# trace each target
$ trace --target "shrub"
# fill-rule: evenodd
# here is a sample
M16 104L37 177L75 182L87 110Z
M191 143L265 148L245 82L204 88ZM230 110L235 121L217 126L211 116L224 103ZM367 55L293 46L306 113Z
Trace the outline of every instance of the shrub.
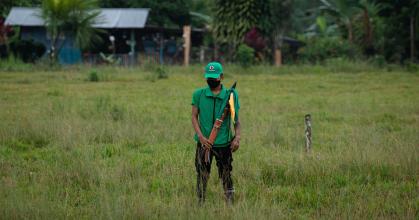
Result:
M21 58L24 62L34 62L41 57L45 53L46 49L44 45L40 43L36 42L32 40L20 40L10 44L10 50L12 51L14 56Z
M163 66L159 66L159 68L158 66L154 72L156 73L158 79L164 79L168 78L168 75L166 70Z
M313 38L307 41L305 46L301 48L298 52L298 54L302 60L306 62L310 62L314 63L323 61L329 58L337 58L339 57L353 59L360 56L361 52L359 48L353 44L350 43L346 40L339 37L324 37L322 38Z
M254 54L254 49L253 49L245 44L241 44L238 49L237 54L237 59L239 63L242 67L246 67L250 66L253 62Z
M381 68L382 68L386 65L386 61L384 56L382 55L376 55L372 58L371 59L371 63L375 66Z
M167 69L163 67L165 66L159 65L160 66L152 65L147 65L143 67L146 69L144 70L150 73L144 78L147 80L153 82L155 82L160 79L166 79L169 77L168 74Z
M405 62L405 66L407 71L410 72L415 73L419 72L419 64L413 63L415 62L407 61L409 62Z
M96 71L92 71L89 73L88 80L88 81L93 82L97 82L99 81L99 77Z

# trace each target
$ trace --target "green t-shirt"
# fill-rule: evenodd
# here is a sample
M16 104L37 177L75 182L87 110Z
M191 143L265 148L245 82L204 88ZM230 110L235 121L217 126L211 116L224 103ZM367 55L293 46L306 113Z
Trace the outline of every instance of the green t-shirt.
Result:
M202 134L207 138L208 138L211 132L214 123L216 119L221 117L226 103L228 98L228 90L222 85L221 92L217 95L213 94L208 86L206 87L197 89L193 94L192 100L192 104L198 108L199 113L198 118ZM229 113L225 118L221 126L214 144L214 147L225 147L229 145L231 141L232 137L231 122L231 116ZM235 121L239 120L238 119L238 115L240 106L237 91L233 90L234 95L235 115ZM198 135L195 134L195 140L199 141Z

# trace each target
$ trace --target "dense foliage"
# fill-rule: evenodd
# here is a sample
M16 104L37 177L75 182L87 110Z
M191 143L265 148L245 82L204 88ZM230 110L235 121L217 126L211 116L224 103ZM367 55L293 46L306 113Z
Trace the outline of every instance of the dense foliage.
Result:
M249 67L253 62L254 53L254 49L253 49L245 44L241 44L238 48L237 55L237 59L241 66L245 67Z
M384 0L352 0L348 1L340 0L336 0L330 1L322 0L320 5L316 6L318 12L315 13L316 21L309 31L310 35L298 34L295 36L302 36L305 41L313 43L312 38L320 38L329 37L330 35L339 36L343 39L347 39L352 44L360 48L359 57L363 56L372 57L378 55L384 56L389 61L398 63L408 59L416 60L418 57L415 52L419 41L418 15L418 5L417 1L400 0L396 1ZM322 48L319 44L313 47ZM323 41L319 40L320 44Z
M360 59L360 53L359 49L356 45L352 44L347 40L337 37L323 37L321 38L313 38L308 40L306 46L300 49L298 53L300 58L300 62L309 62L313 63L318 62L325 60L329 58L337 58Z
M15 57L18 58L22 59L22 61L27 62L33 62L39 58L45 53L46 49L44 45L38 42L34 42L33 40L19 40L21 41L16 41L10 44L10 49Z
M149 25L153 25L161 27L165 27L180 26L190 23L190 13L191 0L102 0L99 2L101 7L110 8L110 7L117 8L127 8L134 7L147 8L151 9L149 19L147 23Z
M259 27L263 26L264 13L266 13L266 8L267 6L265 1L253 0L244 0L232 1L216 0L214 10L215 11L214 20L214 32L217 40L221 43L227 44L230 56L231 59L234 55L235 51L238 46L243 40L244 35L253 27Z
M12 7L17 6L23 7L24 6L29 7L40 6L42 1L43 0L1 0L0 5L0 16L2 16L6 17Z
M210 39L206 45L221 49L221 54L227 55L227 60L233 61L236 56L237 47L244 42L253 48L254 43L245 40L246 33L255 29L262 33L267 48L283 48L286 57L295 56L297 60L301 58L297 54L304 54L304 51L286 50L290 45L283 45L285 36L300 40L300 49L305 51L320 50L327 40L332 39L328 46L334 45L342 47L334 43L339 41L349 43L348 48L357 47L358 54L352 58L360 57L364 58L380 56L384 57L387 62L402 63L407 60L417 61L419 57L417 51L419 43L419 1L407 0L324 0L317 1L299 0L265 0L261 1L251 0L231 0L227 1L195 0L98 0L99 7L145 7L151 9L148 25L162 27L177 27L187 24L191 24L195 27L205 28L211 32L205 39ZM0 6L0 14L6 15L12 6L41 6L41 0L3 0ZM267 49L262 50L254 48L258 51L263 51L254 54L260 57L272 57ZM319 54L330 54L326 51L333 48L328 47L323 51L315 52ZM340 55L346 57L347 52ZM260 43L262 38L256 38ZM337 47L335 51L341 51Z
M181 26L186 25L190 23L189 7L188 0L143 0L139 1L131 1L131 7L138 7L149 8L151 9L148 24L157 25L161 27L165 27L175 25Z

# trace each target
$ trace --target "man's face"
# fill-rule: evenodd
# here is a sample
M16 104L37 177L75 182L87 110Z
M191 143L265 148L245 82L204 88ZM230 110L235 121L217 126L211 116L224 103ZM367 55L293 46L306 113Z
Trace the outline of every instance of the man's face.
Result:
M210 88L215 88L219 86L221 82L222 78L222 76L218 78L207 78L207 80L206 80L208 85L209 85Z

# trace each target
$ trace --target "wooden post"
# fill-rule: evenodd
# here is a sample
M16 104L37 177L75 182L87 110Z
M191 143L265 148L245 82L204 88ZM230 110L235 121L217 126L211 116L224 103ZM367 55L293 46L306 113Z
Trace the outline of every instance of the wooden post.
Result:
M183 31L184 45L184 65L187 66L189 65L190 54L191 42L191 26L189 25L187 25L183 27Z
M312 126L311 120L311 116L312 115L308 114L306 115L305 116L305 138L306 136L305 148L306 152L310 152L311 151L312 141L312 133L311 124Z
M276 67L280 67L282 64L282 54L280 49L278 48L276 48L275 51L275 65Z

